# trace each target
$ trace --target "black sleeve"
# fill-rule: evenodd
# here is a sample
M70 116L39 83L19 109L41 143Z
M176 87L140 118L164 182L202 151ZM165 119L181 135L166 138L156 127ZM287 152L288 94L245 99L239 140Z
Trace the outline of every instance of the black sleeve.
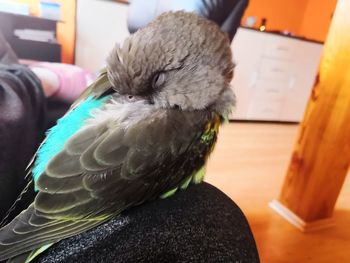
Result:
M39 80L27 67L14 64L10 65L0 64L0 201L0 221L21 192L25 184L24 178L25 174L25 169L36 150L37 147L44 134L45 124L45 100L41 85ZM18 207L18 211L21 211L23 207Z

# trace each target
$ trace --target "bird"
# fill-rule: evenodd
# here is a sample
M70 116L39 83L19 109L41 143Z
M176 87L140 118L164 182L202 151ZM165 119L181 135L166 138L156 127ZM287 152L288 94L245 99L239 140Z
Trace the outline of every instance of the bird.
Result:
M234 66L229 39L213 22L192 13L179 11L164 13L149 24L128 37L121 45L116 44L106 59L106 65L97 80L84 91L67 112L47 134L28 168L37 193L32 203L15 218L0 229L0 261L7 260L29 262L44 250L56 242L89 230L121 214L124 210L158 198L165 198L188 186L191 182L198 183L203 180L203 168L216 143L220 124L225 123L235 104L235 95L230 85L233 75Z

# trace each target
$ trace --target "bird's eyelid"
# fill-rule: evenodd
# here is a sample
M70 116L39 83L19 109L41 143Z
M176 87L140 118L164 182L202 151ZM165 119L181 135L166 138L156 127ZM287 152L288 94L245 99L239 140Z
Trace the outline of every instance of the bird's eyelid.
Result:
M151 82L152 89L156 91L157 90L166 82L167 77L167 73L172 72L170 71L175 71L179 70L183 68L183 65L171 68L163 69L157 71L152 75Z
M152 82L152 88L154 89L158 88L165 83L166 78L165 73L164 71L159 71L161 72L158 72L153 75Z

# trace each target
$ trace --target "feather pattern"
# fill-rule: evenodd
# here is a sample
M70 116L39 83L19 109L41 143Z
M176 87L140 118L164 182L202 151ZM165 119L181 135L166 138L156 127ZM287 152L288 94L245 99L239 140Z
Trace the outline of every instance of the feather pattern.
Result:
M37 154L38 158L36 160L32 171L34 180L37 181L38 177L43 173L48 162L58 153L63 149L65 142L83 126L85 120L91 117L91 110L101 107L108 97L96 99L90 96L83 102L77 107L70 112L59 120L55 126L48 131L45 142L40 148Z
M204 164L216 140L216 126L220 120L218 116L209 112L205 114L201 112L187 112L163 109L153 109L146 119L141 113L138 118L132 114L125 114L132 117L132 125L128 125L123 112L119 117L109 113L109 119L90 121L95 125L91 124L69 138L58 153L50 160L36 182L36 186L39 191L34 203L15 220L0 230L0 260L12 256L29 251L43 245L56 242L61 239L80 233L101 223L131 206L140 204L147 200L153 199L172 189L176 189L192 174L199 170ZM144 104L145 110L149 110L148 105ZM134 111L134 107L130 107L129 111ZM114 107L121 107L114 102ZM78 144L80 149L74 149ZM139 106L139 111L144 111Z

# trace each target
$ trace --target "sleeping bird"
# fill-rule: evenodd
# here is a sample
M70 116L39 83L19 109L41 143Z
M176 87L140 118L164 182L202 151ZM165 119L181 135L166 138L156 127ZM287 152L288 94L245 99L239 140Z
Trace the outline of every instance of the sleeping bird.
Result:
M184 189L192 182L198 183L202 180L203 168L216 142L219 126L226 119L236 101L230 85L234 67L228 38L215 24L194 14L180 11L165 13L125 40L122 46L115 46L108 57L106 67L95 82L87 88L67 112L47 134L46 138L39 148L30 168L37 195L29 207L0 229L0 261L10 259L14 262L29 262L51 245L61 240L83 232L119 215L122 211L150 200L171 195L180 189Z

